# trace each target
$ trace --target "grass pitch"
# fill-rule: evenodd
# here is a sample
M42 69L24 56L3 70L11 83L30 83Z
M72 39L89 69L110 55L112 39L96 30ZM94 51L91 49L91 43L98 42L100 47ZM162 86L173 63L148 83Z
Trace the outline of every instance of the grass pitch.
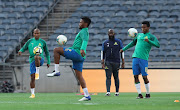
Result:
M149 99L136 99L137 93L120 93L120 96L114 96L114 93L111 93L111 96L107 97L108 96L104 97L105 93L98 93L98 95L93 95L91 96L92 100L90 101L79 102L78 100L83 97L80 95L76 95L76 93L36 93L36 98L32 99L29 98L30 94L31 93L0 93L0 110L180 110L180 102L174 102L174 100L180 100L180 93L151 93L151 98ZM145 93L142 94L145 95Z

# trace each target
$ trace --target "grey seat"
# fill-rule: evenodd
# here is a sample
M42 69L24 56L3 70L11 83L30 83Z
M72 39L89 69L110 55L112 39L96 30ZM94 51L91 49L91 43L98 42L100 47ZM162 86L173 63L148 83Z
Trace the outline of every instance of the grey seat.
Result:
M168 28L170 29L165 30L165 33L175 34L176 32L176 30L172 28Z
M137 13L137 16L140 17L144 17L144 18L148 16L148 13L145 11L141 11Z
M8 28L13 29L20 29L20 24L13 24Z
M149 17L153 17L151 18L155 17L153 18L158 18L160 14L159 13L158 11L153 11L149 13Z

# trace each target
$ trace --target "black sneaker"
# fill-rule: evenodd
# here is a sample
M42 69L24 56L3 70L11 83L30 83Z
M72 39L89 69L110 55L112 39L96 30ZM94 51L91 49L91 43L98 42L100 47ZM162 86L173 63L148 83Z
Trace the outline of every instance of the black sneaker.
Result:
M150 98L150 94L146 94L145 98L148 99Z
M104 95L107 96L111 96L109 92L108 92Z
M143 99L143 98L142 94L138 94L138 97L135 99Z

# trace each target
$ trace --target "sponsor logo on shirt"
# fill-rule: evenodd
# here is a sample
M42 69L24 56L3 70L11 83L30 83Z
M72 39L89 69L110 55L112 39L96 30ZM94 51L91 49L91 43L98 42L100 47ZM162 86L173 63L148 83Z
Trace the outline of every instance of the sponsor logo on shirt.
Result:
M116 43L115 41L114 45L118 45L117 41Z

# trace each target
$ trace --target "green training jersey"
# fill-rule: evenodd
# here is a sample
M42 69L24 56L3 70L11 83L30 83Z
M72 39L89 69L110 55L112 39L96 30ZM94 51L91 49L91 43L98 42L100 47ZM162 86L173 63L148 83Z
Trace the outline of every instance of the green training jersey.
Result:
M77 53L81 55L80 50L84 50L86 54L87 43L88 45L89 35L88 28L82 28L84 29L80 29L82 30L77 34L72 47L70 47L70 49L74 49ZM85 55L83 58L85 59Z
M136 45L135 48L135 50L132 56L134 59L134 57L146 60L148 60L149 56L149 52L150 52L152 46L154 46L158 48L160 47L159 41L158 41L156 37L149 32L147 33L140 33L137 35L138 36L134 38L133 41L128 44L128 45L123 48L123 52L124 51L134 46L135 45ZM146 42L145 39L148 38L149 40L149 42Z
M43 53L45 52L47 60L47 64L50 64L50 57L46 42L42 39L40 38L37 40L34 38L30 39L25 43L25 44L19 51L23 52L28 49L30 56L29 57L29 61L30 63L34 61L35 59L34 58L35 54L33 52L34 47L38 46L41 47L42 51L42 52L39 56L44 59L44 57Z

